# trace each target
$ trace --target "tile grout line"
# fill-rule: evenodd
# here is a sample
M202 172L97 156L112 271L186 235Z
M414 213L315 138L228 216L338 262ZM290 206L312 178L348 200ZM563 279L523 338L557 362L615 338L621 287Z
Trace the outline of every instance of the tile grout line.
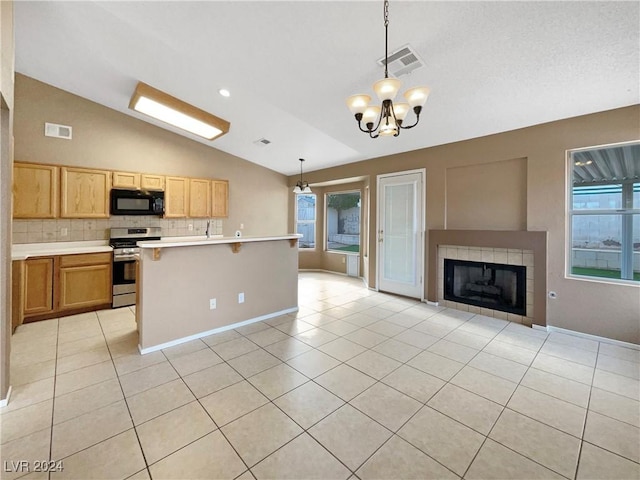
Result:
M111 347L107 341L103 326L99 316L97 314L99 324L104 337L107 348L120 389L122 393L122 399L127 409L133 430L137 440L145 467L146 471L152 479L150 472L145 453L140 440L131 412L122 384L120 380L120 376L116 367L114 358L111 351ZM128 431L128 429L123 432L121 432L111 437L112 438ZM133 475L134 475L139 472L134 472Z

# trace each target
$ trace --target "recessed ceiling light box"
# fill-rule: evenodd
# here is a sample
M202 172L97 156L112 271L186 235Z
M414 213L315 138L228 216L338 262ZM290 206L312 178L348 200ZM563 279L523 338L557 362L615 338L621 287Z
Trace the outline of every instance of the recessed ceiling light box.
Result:
M129 104L129 108L204 138L211 140L227 133L230 127L229 122L198 108L144 83L139 81Z

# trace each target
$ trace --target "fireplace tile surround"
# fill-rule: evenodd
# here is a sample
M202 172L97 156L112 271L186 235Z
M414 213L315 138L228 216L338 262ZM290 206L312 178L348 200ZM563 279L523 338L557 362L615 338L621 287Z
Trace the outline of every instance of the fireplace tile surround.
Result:
M430 230L428 244L429 266L427 299L448 307L501 319L529 325L546 326L546 296L547 232L525 231L447 230ZM511 265L521 265L526 267L526 316L522 316L490 309L444 300L444 258Z
M437 276L438 286L438 303L444 306L487 316L529 325L533 324L533 316L534 312L533 299L534 288L533 281L534 280L533 250L492 248L449 245L438 245L438 272ZM518 315L497 310L486 308L445 300L444 295L444 259L473 261L509 265L526 266L526 316Z

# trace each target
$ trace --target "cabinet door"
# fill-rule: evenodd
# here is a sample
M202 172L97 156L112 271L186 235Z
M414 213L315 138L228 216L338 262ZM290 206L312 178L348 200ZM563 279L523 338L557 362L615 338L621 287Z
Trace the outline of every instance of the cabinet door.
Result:
M25 260L14 260L12 263L12 285L11 296L12 300L11 304L12 316L12 333L20 325L22 324L24 316L25 290L24 274L25 272Z
M13 218L56 218L58 209L58 177L59 167L55 166L18 163L14 163L13 176Z
M207 179L190 179L189 192L189 216L196 218L207 218L210 216L211 202L211 182Z
M211 217L228 217L229 189L229 182L226 180L212 180L212 202Z
M61 217L70 218L109 218L109 196L111 181L111 172L107 171L67 167L61 167Z
M189 204L189 182L187 178L177 177L166 177L165 184L165 217L172 218L187 217Z
M165 182L165 176L146 174L141 174L141 188L145 190L164 190Z
M41 258L26 259L24 271L24 305L23 312L25 316L49 313L54 311L53 292L54 262L54 257L41 257Z
M100 264L98 265L92 265L73 267L61 267L59 274L59 310L65 310L82 308L105 304L110 304L112 300L112 291L111 264Z
M122 172L113 172L112 177L112 187L116 188L135 189L139 189L141 182L140 173Z

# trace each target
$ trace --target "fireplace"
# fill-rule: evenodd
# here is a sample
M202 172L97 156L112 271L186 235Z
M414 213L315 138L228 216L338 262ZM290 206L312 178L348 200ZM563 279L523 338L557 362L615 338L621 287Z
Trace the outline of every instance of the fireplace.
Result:
M526 314L526 267L522 266L451 259L444 258L444 299L456 302L505 312L525 316Z

